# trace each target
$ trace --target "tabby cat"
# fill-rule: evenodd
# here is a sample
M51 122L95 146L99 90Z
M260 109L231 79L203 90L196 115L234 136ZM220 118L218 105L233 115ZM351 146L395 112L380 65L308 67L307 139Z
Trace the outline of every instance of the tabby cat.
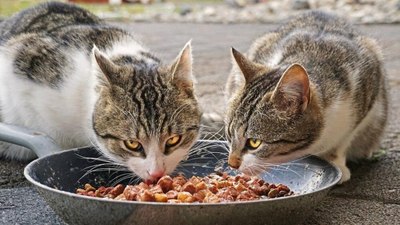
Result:
M275 31L266 34L255 41L245 56L232 48L233 68L226 87L229 106L225 123L226 135L230 143L229 165L249 173L255 173L273 164L285 162L310 154L322 156L340 168L343 174L341 182L349 180L351 175L346 163L347 158L351 160L370 157L374 150L378 148L387 118L387 110L388 106L382 55L376 41L362 35L343 19L327 13L311 11L301 15L289 21Z
M191 46L189 42L171 65L165 65L129 33L119 28L108 25L92 14L78 7L62 3L53 2L42 4L19 13L0 24L0 113L2 122L24 126L47 133L64 149L93 144L97 146L103 154L116 162L124 165L145 180L154 180L163 175L172 172L180 161L185 157L198 136L201 113L193 88ZM0 156L9 158L25 160L35 158L34 154L26 149L16 146L3 143L0 147Z

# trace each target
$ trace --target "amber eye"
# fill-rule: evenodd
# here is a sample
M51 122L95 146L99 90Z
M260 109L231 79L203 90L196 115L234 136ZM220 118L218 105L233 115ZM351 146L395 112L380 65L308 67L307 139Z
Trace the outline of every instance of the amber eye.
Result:
M179 135L175 135L171 137L167 140L166 145L168 147L172 147L178 144L181 139L181 136Z
M261 140L257 139L249 138L248 140L247 138L247 142L246 145L250 148L254 149L258 148L261 144L262 143Z
M142 147L140 143L136 141L130 140L125 140L124 143L127 149L128 148L130 150L135 151L139 151L137 152L141 151L141 147Z

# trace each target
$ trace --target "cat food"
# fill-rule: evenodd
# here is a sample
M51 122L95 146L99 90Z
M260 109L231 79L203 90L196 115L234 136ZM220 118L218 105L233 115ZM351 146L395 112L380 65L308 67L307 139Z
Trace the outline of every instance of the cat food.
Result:
M125 185L119 184L114 187L106 187L102 186L96 189L89 184L85 184L84 188L75 190L77 194L81 195L119 200L154 202L183 203L213 203L239 201L244 201L270 198L274 198L293 195L293 193L286 185L280 184L270 184L255 176L242 175L231 176L226 173L214 173L204 177L194 176L188 179L181 175L172 178L167 175L160 178L156 184L151 184L141 183L137 185Z

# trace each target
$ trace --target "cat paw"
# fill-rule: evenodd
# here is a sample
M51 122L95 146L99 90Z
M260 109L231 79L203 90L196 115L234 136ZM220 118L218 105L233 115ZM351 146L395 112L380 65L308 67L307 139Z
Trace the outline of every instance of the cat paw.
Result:
M342 184L347 181L350 180L351 174L351 173L347 166L345 165L337 165L341 171L342 172L342 176L339 182L338 183L338 184Z

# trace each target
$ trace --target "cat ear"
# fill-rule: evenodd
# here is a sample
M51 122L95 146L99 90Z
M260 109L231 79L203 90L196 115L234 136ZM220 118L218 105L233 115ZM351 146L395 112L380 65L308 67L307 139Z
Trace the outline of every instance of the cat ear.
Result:
M304 67L299 64L293 64L285 71L278 84L272 96L272 100L275 105L279 110L288 112L290 116L295 113L305 111L309 103L310 99L310 85L307 72Z
M116 65L103 53L94 45L93 49L92 50L92 55L94 59L92 63L96 63L109 82L111 83L112 80L118 75L119 67Z
M191 41L189 41L181 51L175 60L172 64L171 69L172 79L179 87L188 88L192 88L193 86L193 81L194 79L192 73L192 56Z
M233 48L231 48L231 52L233 60L233 64L236 64L239 68L244 76L246 83L251 82L257 75L262 74L268 71L267 67L263 65L253 62L248 59L242 54L240 52Z

